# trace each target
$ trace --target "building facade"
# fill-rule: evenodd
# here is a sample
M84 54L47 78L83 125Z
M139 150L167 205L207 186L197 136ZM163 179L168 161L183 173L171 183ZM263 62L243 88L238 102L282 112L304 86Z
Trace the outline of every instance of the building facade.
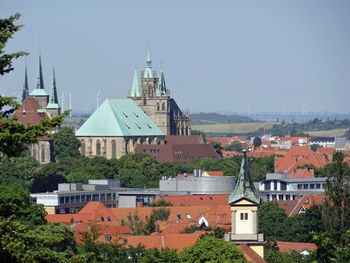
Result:
M191 135L191 122L189 113L181 111L175 100L170 97L170 91L166 87L163 70L161 69L159 77L157 76L157 72L152 70L152 62L149 50L148 50L145 70L141 71L141 83L139 83L136 69L135 71L133 81L132 90L128 92L128 98L132 99L138 105L142 108L142 109L165 135Z

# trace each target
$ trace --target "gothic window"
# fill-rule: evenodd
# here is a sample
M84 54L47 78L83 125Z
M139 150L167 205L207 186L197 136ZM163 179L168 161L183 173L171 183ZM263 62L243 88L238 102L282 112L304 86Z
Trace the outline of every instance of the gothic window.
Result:
M115 140L112 140L112 158L116 158L116 144Z
M146 105L147 103L146 96L144 96L143 99L143 104Z
M157 111L161 110L160 109L159 103L157 103Z
M96 156L100 156L101 152L101 145L99 140L97 140L96 143Z
M165 105L166 104L162 103L162 111L165 111Z
M85 141L83 140L81 140L81 155L84 156L85 156L85 149L86 145L85 147Z
M43 144L41 147L41 162L45 162L45 147Z

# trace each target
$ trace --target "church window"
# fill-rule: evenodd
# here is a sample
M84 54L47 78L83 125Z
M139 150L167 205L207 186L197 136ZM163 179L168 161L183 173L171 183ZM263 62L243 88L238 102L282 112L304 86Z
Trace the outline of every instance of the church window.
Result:
M97 140L96 143L96 156L100 156L101 152L101 145L99 140Z
M41 147L41 162L45 162L45 147L43 144Z
M248 213L241 213L240 215L240 219L243 220L248 220Z
M116 144L115 140L112 140L112 144L111 142L112 146L112 158L116 158Z
M85 141L83 140L81 140L81 155L84 156L85 156Z
M165 111L165 105L166 104L162 103L162 111Z
M157 103L157 111L161 110L160 109L159 103Z

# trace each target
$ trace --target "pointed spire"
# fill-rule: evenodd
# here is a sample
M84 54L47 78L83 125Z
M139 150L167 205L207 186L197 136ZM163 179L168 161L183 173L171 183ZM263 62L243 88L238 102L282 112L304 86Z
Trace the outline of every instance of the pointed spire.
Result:
M255 188L251 180L249 171L247 157L246 152L247 151L243 150L243 154L241 166L238 178L234 189L229 198L229 204L231 204L238 201L243 198L247 199L258 204L260 203L260 197Z
M27 58L25 58L25 78L23 87L22 98L22 103L27 97L28 99L29 93L28 81L27 72Z
M166 95L166 88L164 75L163 71L163 67L161 66L160 76L157 89L157 96L164 96ZM159 92L159 95L158 94Z
M55 109L60 108L59 104L58 103L57 89L56 85L55 74L55 69L53 65L53 72L52 79L51 90L49 100L49 102L46 108L49 109Z
M39 63L38 67L37 80L36 89L43 89L44 91L44 87L43 76L42 70L41 53L41 49L39 52Z
M137 71L136 68L135 68L132 87L131 93L131 97L140 97L140 91L138 79L137 75Z
M147 53L146 62L146 67L144 73L144 78L153 78L152 63L150 52L148 49Z

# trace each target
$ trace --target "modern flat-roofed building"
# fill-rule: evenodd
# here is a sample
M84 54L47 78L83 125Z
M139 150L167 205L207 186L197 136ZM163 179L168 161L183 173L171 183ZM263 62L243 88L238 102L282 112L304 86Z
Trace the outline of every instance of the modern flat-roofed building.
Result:
M324 194L326 183L327 177L305 178L290 178L289 174L275 173L268 173L265 180L261 181L259 184L259 193L263 201L278 200L295 200L296 196L307 194Z

